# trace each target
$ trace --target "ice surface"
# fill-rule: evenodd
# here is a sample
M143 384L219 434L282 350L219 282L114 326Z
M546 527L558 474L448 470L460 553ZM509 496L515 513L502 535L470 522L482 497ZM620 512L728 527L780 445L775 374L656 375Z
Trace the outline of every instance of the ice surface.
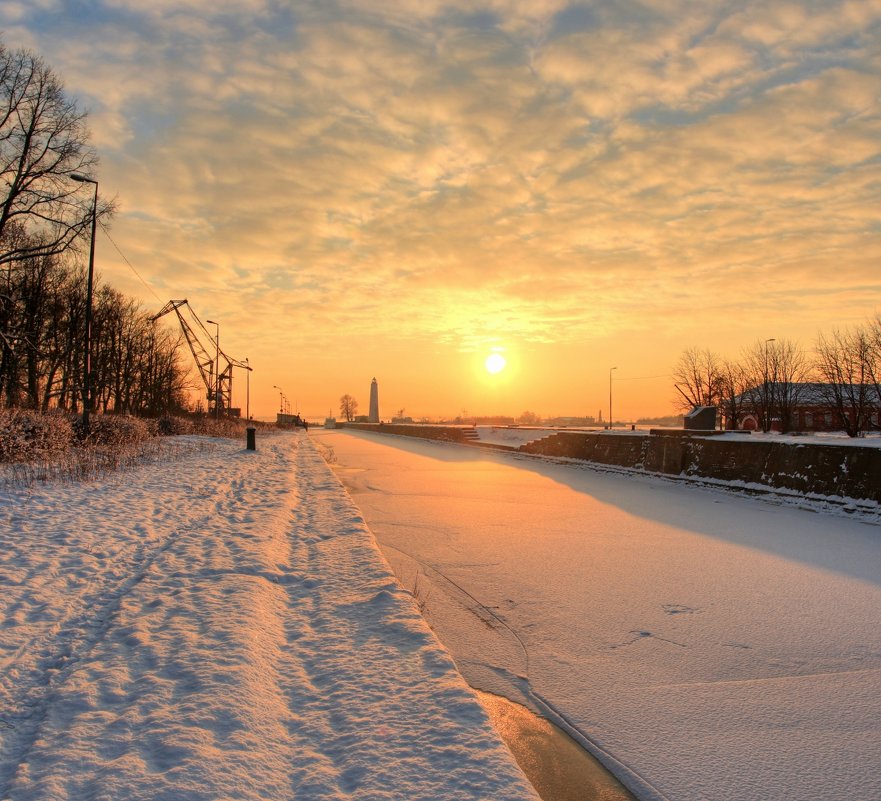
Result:
M165 463L133 469L108 480L0 491L0 798L8 801L275 799L532 799L536 798L488 722L485 713L388 568L355 507L303 433L260 439L256 453L230 442L181 439Z
M568 722L641 799L748 801L787 799L803 801L878 801L881 796L881 531L877 516L853 518L815 506L814 512L740 494L455 445L343 431L315 433L406 586L419 584L427 615L468 679L478 686L542 708Z

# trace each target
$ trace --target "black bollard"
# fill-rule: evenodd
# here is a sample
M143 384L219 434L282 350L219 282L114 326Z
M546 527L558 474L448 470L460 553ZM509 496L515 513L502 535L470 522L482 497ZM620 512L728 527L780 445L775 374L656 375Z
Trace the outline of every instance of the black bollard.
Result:
M247 427L246 431L247 437L247 450L256 450L256 427Z

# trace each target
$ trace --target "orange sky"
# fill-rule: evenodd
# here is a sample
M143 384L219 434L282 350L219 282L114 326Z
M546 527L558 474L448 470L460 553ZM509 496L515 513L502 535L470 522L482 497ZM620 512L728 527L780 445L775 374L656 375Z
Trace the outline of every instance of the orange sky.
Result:
M277 384L301 413L322 418L348 391L366 412L371 377L379 380L382 414L439 415L537 412L542 415L607 413L609 368L615 366L615 418L672 412L671 368L683 349L699 344L733 357L759 338L791 338L811 349L817 333L881 313L881 2L567 2L526 0L280 2L276 0L106 0L76 4L31 0L0 5L0 25L7 47L31 47L45 56L90 115L102 196L116 196L120 208L109 235L147 284L141 283L105 235L98 235L97 265L103 279L157 311L167 300L187 297L200 317L220 321L223 350L252 364L251 409L259 417L278 410ZM492 379L481 364L493 347L503 349L509 366ZM233 402L244 403L243 375Z

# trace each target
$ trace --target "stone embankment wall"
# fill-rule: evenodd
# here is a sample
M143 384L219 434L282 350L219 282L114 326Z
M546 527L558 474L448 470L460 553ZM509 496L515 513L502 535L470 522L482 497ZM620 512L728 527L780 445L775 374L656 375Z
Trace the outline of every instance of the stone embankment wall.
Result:
M725 435L703 435L678 431L643 433L572 432L557 433L514 449L503 446L492 447L538 455L572 458L605 465L617 466L657 473L714 479L795 491L799 493L872 500L881 503L881 448L803 443L789 440L733 439ZM345 428L475 445L473 429L431 425L344 423Z
M520 447L520 452L566 457L666 474L700 477L792 490L800 493L881 501L881 448L831 445L764 439L749 440L671 432L641 435L564 432Z
M383 423L377 424L347 422L337 423L338 427L349 429L368 431L374 433L395 434L413 437L452 442L466 442L465 431L474 429L459 428L452 426L440 426L405 424L389 424Z

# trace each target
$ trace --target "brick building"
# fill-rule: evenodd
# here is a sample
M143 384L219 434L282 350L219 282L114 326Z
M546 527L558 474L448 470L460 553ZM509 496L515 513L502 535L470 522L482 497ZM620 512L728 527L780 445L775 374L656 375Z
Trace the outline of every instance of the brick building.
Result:
M832 401L832 393L829 385L814 382L789 385L791 396L797 399L791 410L790 431L816 432L837 431L845 430L845 426L835 405ZM875 386L867 385L862 388L866 395L867 399L863 430L879 430L879 409L881 409L881 399ZM754 394L748 391L742 396L743 402L742 410L738 417L736 428L740 430L761 430L759 413L751 406L750 397ZM773 415L771 430L779 431L782 427L779 415ZM855 395L861 388L857 385L853 387ZM730 423L726 420L726 427L735 428ZM785 390L782 384L778 392Z

